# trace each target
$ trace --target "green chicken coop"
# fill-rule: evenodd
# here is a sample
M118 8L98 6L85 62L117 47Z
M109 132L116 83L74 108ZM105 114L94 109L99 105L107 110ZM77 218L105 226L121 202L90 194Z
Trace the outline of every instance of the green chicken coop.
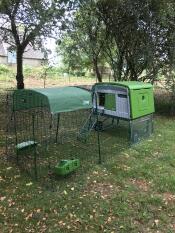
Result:
M149 136L153 131L153 114L155 110L154 105L153 87L150 83L146 83L133 81L122 81L124 82L106 83L98 83L93 86L92 90L93 102L93 106L94 112L102 116L106 117L110 117L114 120L116 118L119 123L119 119L129 121L129 134L131 142L138 142L141 138Z

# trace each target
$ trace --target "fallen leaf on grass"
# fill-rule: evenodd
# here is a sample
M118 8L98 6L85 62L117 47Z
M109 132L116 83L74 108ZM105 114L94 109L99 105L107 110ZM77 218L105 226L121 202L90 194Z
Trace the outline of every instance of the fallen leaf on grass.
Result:
M25 186L30 186L34 183L30 182L25 184L27 185Z
M4 201L6 199L5 195L4 197L0 197L0 201Z
M68 194L66 190L63 191L63 192L66 196Z
M155 219L154 222L157 227L159 223L159 220L157 219Z
M29 214L28 214L26 218L25 219L27 220L33 217L33 212Z
M5 181L1 176L0 177L0 181Z

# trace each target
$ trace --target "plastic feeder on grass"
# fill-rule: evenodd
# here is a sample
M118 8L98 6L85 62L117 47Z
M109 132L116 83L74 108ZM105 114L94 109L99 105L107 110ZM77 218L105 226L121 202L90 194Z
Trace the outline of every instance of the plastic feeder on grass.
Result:
M76 170L76 169L80 167L80 161L79 159L76 159L72 160L61 160L60 163L57 164L54 168L54 173L57 175L64 176L69 174Z

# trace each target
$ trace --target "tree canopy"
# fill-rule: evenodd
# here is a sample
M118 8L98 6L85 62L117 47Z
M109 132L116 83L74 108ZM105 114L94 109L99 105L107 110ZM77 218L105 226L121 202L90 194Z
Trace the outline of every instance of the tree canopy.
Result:
M66 20L66 16L65 14L66 10L71 8L73 3L72 1L64 0L44 0L40 1L28 0L2 0L0 3L0 32L3 40L9 43L12 47L16 49L17 57L17 73L16 77L17 81L17 86L19 89L24 88L23 73L23 64L22 59L24 51L28 44L30 44L34 47L41 47L43 38L48 37L54 34L58 31L62 29Z
M149 80L153 83L159 74L163 72L165 73L172 65L172 61L174 57L175 5L174 1L170 0L166 1L150 0L145 1L135 0L89 0L85 1L81 1L80 7L75 14L71 23L70 31L66 34L66 39L70 38L75 47L84 50L96 68L96 75L99 81L102 81L102 77L98 74L98 66L100 63L102 57L110 66L113 71L115 81L116 80Z

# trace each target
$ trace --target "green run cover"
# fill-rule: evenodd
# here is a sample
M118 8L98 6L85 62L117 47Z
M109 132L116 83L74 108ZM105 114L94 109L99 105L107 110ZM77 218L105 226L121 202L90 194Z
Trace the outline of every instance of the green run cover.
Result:
M72 87L69 86L65 87L47 88L31 89L15 90L13 94L13 110L16 111L22 110L39 107L48 107L52 115L53 114L64 112L74 111L80 109L87 109L92 107L92 103L91 94L89 91L82 89L78 87Z

